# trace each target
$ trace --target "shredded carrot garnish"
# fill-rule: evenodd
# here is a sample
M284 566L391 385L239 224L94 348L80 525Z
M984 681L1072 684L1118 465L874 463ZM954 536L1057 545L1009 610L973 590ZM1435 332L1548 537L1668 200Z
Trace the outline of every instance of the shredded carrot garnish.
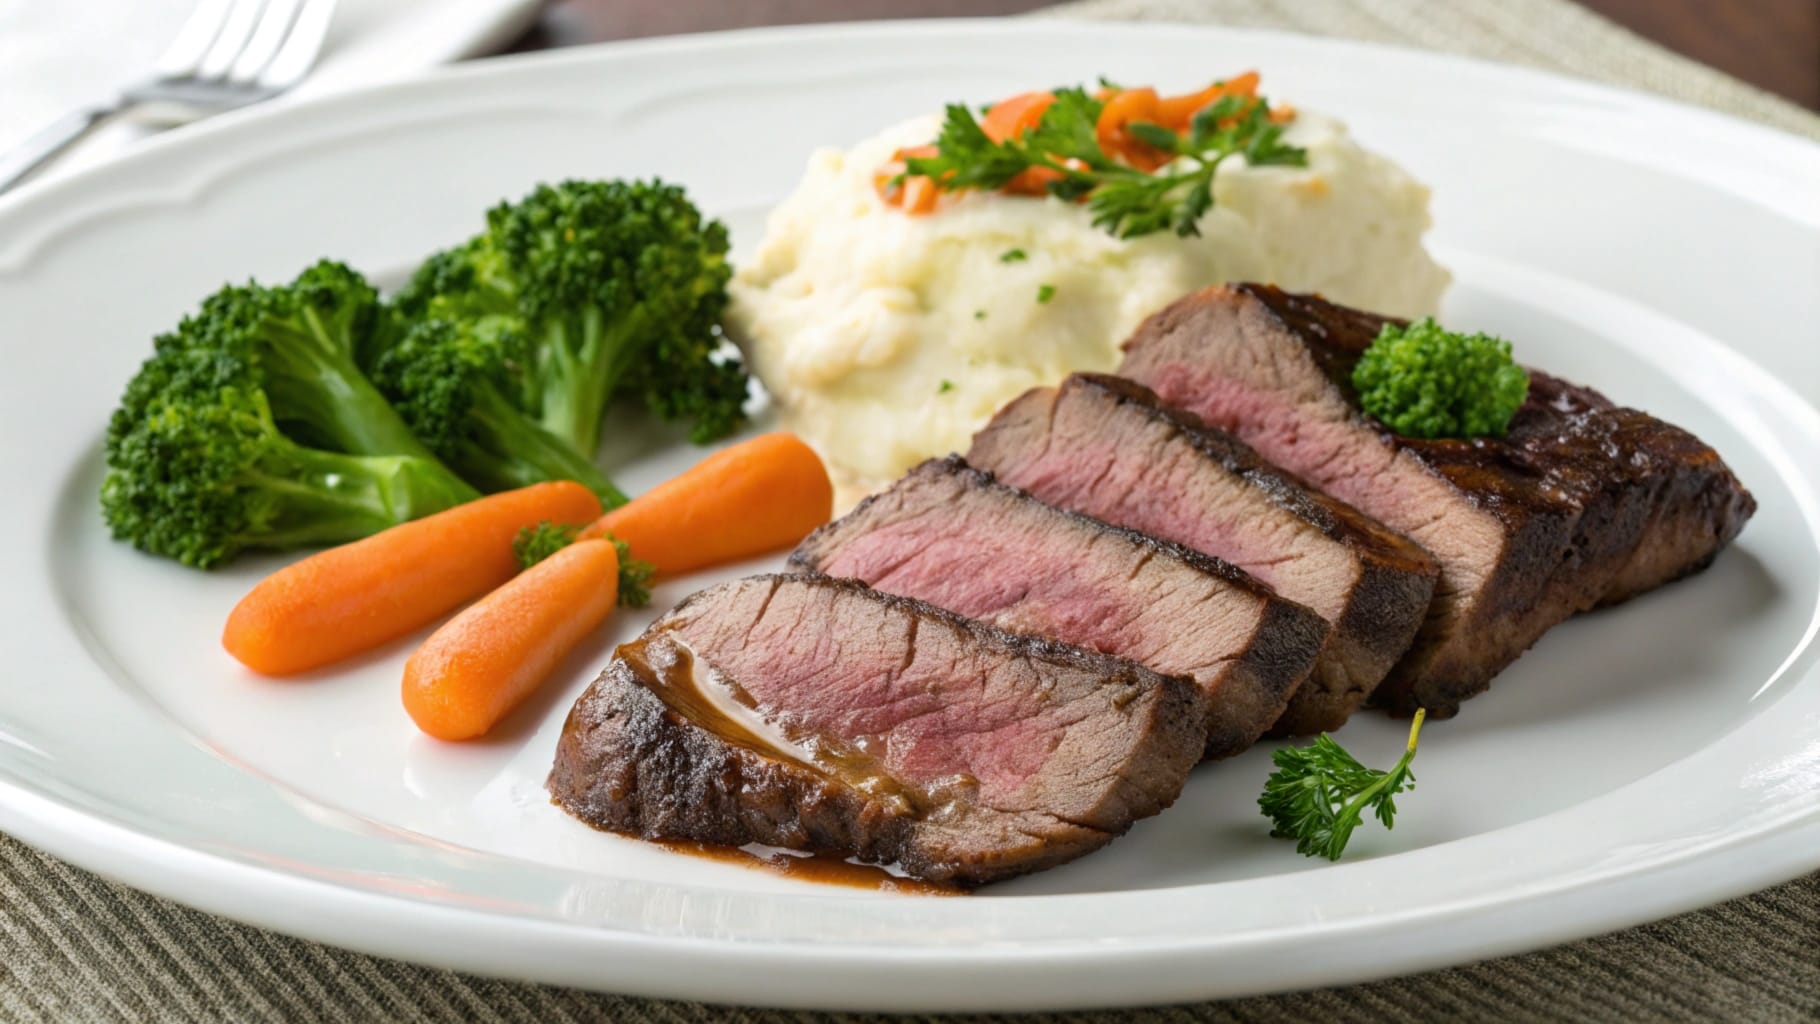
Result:
M1026 92L998 101L978 116L966 106L952 105L937 145L900 149L874 172L875 188L884 202L914 216L935 211L948 191L984 187L1009 195L1033 197L1056 195L1093 203L1098 223L1117 235L1135 223L1137 234L1171 227L1179 234L1192 234L1219 158L1242 152L1250 165L1305 165L1305 153L1272 128L1295 119L1295 109L1286 104L1271 108L1259 94L1260 75L1247 71L1197 91L1165 97L1149 86L1126 88L1105 83L1089 97L1084 89ZM1217 104L1218 132L1207 132L1206 120ZM911 162L918 160L930 176L907 173ZM1167 182L1151 182L1130 172L1167 178Z
M1004 142L1038 126L1044 112L1055 102L1055 96L1049 92L1029 92L1003 100L992 106L981 121L981 127L987 136L996 142Z

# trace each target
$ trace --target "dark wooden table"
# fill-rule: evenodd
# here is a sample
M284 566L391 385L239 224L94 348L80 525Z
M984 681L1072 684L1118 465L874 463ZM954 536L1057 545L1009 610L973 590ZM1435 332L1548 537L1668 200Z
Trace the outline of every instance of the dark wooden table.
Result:
M1820 112L1820 0L1579 0L1588 7L1658 43ZM742 27L840 20L1015 14L1043 6L1052 0L555 0L536 31L520 45L521 49Z

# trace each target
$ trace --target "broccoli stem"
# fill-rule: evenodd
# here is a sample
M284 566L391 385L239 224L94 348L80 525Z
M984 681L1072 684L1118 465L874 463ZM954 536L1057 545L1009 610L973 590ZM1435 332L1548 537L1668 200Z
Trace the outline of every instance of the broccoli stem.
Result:
M415 435L367 377L356 367L346 343L334 337L313 313L305 313L308 330L301 331L280 322L266 325L273 340L262 352L268 370L266 389L276 421L303 424L311 438L343 452L366 456L405 455L433 461L436 457Z
M583 457L566 442L525 417L512 403L492 387L478 386L469 413L469 432L451 461L466 479L488 492L517 488L553 479L573 479L595 492L606 509L616 508L630 500L592 461Z
M557 320L550 324L542 350L549 355L540 369L543 382L541 423L548 431L569 442L580 453L591 454L598 450L606 407L642 349L637 340L648 332L649 317L640 308L608 325L600 309L589 307L573 320Z
M264 458L237 482L259 493L262 515L234 537L235 546L277 548L344 543L472 500L476 493L433 459L410 456L358 456L317 450L281 440L273 444Z
M597 353L603 344L604 320L599 309L588 308L574 321L555 319L547 327L546 341L542 349L547 357L540 369L543 382L541 421L547 430L566 441L580 453L592 455L598 448L600 428L612 382L606 380L597 359Z

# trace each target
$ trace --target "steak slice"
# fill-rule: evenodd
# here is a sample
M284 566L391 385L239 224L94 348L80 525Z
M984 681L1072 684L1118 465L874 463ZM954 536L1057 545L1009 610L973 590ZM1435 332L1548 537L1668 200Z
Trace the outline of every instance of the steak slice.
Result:
M1756 504L1715 452L1687 432L1635 410L1617 407L1599 393L1531 370L1530 392L1504 439L1424 440L1398 437L1360 411L1349 379L1358 357L1390 320L1272 287L1246 284L1194 293L1152 317L1127 343L1122 372L1153 387L1167 401L1237 434L1270 459L1420 542L1441 561L1442 578L1421 634L1373 699L1401 714L1423 707L1448 716L1550 628L1574 613L1618 601L1703 568L1741 530Z
M1032 390L1009 404L976 436L967 460L1044 501L1192 548L1235 564L1285 597L1312 608L1333 630L1310 679L1297 690L1273 732L1291 736L1338 729L1406 649L1423 617L1438 571L1428 555L1407 539L1270 466L1238 440L1163 404L1142 385L1106 375L1075 374L1056 388Z
M877 589L919 599L1014 632L1035 634L1134 660L1162 674L1189 676L1211 697L1207 757L1227 757L1247 749L1281 714L1295 688L1310 674L1329 629L1315 612L1277 596L1236 567L1187 548L1049 506L950 455L915 467L889 490L870 497L846 516L810 534L792 556L792 567L862 580Z
M635 835L737 846L756 843L898 864L916 877L974 885L1049 867L1090 852L1175 800L1204 747L1205 699L1193 682L1047 640L1008 634L925 603L881 593L854 581L814 575L776 575L737 580L694 595L625 646L569 712L548 786L558 805L594 826Z

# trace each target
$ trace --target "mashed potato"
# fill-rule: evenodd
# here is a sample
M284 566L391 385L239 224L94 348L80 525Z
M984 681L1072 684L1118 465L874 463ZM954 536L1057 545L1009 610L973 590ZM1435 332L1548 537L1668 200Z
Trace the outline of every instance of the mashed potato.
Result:
M1118 346L1144 317L1198 286L1241 280L1268 282L1381 312L1410 316L1432 313L1449 277L1421 248L1428 222L1427 190L1396 166L1361 148L1333 121L1304 113L1290 126L1288 140L1307 149L1307 166L1249 168L1236 160L1223 165L1216 180L1216 207L1200 223L1201 237L1183 239L1166 232L1123 241L1094 226L1082 205L1061 201L976 193L957 196L931 216L909 217L878 199L872 175L899 147L925 143L938 133L934 117L902 124L847 151L818 150L796 192L772 213L765 238L734 280L730 328L790 427L825 455L847 492L880 487L923 458L967 449L971 435L1009 398L1077 371L1108 371L1119 363Z

